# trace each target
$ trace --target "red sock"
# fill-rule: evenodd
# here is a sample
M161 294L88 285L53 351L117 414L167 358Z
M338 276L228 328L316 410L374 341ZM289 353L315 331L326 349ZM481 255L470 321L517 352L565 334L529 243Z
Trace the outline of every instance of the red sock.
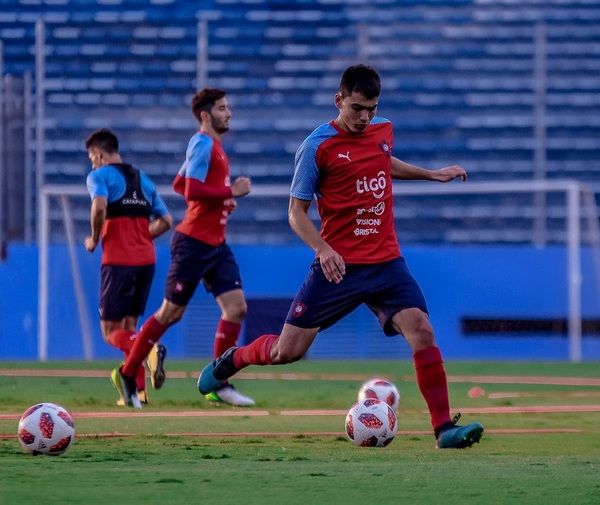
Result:
M122 368L122 373L129 377L136 377L140 366L146 358L156 342L158 342L167 329L167 326L164 326L156 320L152 315L144 324L138 333L125 363Z
M142 363L138 368L136 375L136 385L137 391L144 390L146 389L146 372L144 363Z
M233 361L235 366L240 369L250 365L272 365L270 354L271 349L276 340L280 337L276 335L267 334L259 337L248 345L239 348L233 355Z
M131 351L135 338L135 332L127 329L115 329L109 335L109 343L110 345L123 351L125 355L126 361ZM136 379L137 390L145 390L145 367L143 363L137 368Z
M220 356L231 347L235 346L241 330L241 324L235 323L220 319L218 325L215 336L214 345L214 357L216 358Z
M448 394L447 380L442 358L439 348L436 346L432 346L414 353L413 358L415 368L417 384L426 402L430 415L432 425L434 429L450 421L449 392Z
M108 341L110 345L124 352L127 357L132 347L133 343L135 339L135 332L130 330L124 329L116 329L111 331L108 338Z

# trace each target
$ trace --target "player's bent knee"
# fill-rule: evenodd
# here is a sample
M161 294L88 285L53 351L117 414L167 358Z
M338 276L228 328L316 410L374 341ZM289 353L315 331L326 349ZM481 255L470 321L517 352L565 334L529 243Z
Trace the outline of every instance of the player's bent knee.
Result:
M247 313L247 305L238 305L233 307L228 308L226 312L223 314L223 318L229 321L237 321L242 322L245 317Z
M169 327L175 324L181 320L185 311L186 306L182 306L176 305L170 302L165 299L163 303L159 309L154 315L155 319L161 324L167 327Z
M410 332L406 332L405 337L413 352L416 352L425 348L436 345L435 340L435 336L431 325L426 324L424 325L420 325L414 328Z
M272 364L276 365L280 365L292 363L300 360L304 354L296 352L292 350L285 350L277 349L275 353L271 355L271 360Z
M176 314L169 318L168 321L167 326L171 326L179 322L182 318L182 315L184 314Z

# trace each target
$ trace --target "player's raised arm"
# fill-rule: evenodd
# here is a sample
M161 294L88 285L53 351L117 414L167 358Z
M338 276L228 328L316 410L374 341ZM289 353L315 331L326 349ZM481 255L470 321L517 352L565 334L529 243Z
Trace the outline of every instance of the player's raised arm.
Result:
M391 175L392 179L401 180L425 180L441 182L449 182L460 177L462 181L466 181L467 177L466 171L458 165L453 165L435 170L429 170L409 164L397 158L392 157L391 162Z

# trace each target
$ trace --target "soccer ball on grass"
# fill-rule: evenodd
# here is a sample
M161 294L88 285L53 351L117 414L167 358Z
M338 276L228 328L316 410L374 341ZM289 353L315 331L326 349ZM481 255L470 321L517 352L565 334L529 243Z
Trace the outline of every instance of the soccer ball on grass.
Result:
M21 417L18 424L18 438L25 452L35 455L59 455L63 453L71 446L75 434L73 418L62 406L52 403L39 403L28 408Z
M366 398L375 398L385 402L392 408L394 412L398 412L400 400L400 394L397 387L391 382L382 378L373 378L362 385L358 393L358 399L359 401Z
M380 400L372 398L366 398L354 404L347 414L345 422L345 428L348 439L355 445L363 447L383 447L389 445L394 438L397 432L397 421L396 414L388 404Z

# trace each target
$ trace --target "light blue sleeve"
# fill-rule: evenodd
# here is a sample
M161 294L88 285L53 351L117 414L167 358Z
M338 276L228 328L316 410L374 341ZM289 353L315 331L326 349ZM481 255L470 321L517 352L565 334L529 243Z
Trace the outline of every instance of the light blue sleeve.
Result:
M155 186L150 179L144 172L140 171L140 175L142 190L144 196L151 206L153 215L157 217L163 216L169 213L165 203L158 193Z
M186 158L178 172L182 177L188 178L190 177L205 183L211 160L211 156L214 140L207 135L196 133L190 140L186 152Z
M290 196L301 200L312 200L314 195L320 196L318 189L320 174L316 159L317 152L321 144L326 140L337 134L337 131L328 123L319 127L308 136L300 146L296 153L294 165L294 174L290 191Z
M92 200L96 197L106 197L109 203L113 202L119 199L125 194L126 188L126 182L122 173L114 165L107 165L90 172L87 177L86 182L89 194Z
M108 187L106 182L103 177L99 174L98 170L93 170L87 175L86 182L87 189L90 195L91 200L97 197L103 197L108 198Z

